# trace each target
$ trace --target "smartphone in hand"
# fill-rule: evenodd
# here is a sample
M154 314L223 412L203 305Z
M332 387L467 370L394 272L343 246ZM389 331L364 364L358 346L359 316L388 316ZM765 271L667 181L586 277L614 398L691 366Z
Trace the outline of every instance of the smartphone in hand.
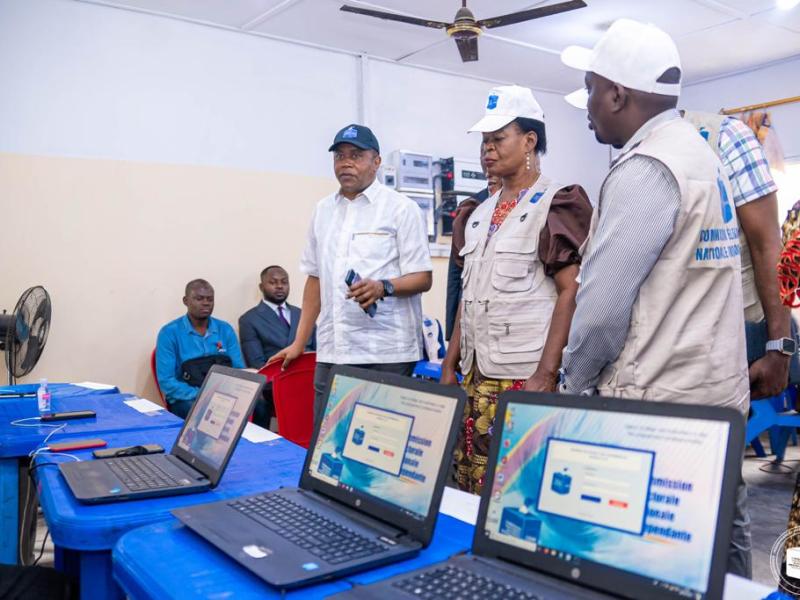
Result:
M351 268L347 273L345 278L345 282L348 288L357 282L362 281L360 275ZM374 317L377 311L377 305L378 304L374 303L364 310L370 317Z

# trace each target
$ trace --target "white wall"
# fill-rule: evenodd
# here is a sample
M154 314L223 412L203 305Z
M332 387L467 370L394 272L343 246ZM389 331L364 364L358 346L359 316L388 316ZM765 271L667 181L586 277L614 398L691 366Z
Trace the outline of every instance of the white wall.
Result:
M180 300L184 283L195 276L208 277L217 288L217 315L232 322L257 300L257 270L273 261L287 265L294 287L292 300L299 304L302 281L297 266L311 207L320 196L335 188L327 147L336 129L358 118L359 57L70 0L0 0L0 211L5 225L0 240L0 308L12 308L22 289L41 282L53 292L54 320L49 346L33 375L65 380L95 379L113 382L126 390L153 395L147 363L159 325L182 312ZM406 148L442 155L476 156L479 140L465 131L482 113L488 82L369 60L367 69L366 114L386 150ZM547 114L550 150L544 170L561 181L583 183L593 197L605 171L608 156L586 130L584 115L553 94L536 93ZM444 310L445 261L435 260L435 288L424 298L425 310L441 318Z
M725 78L685 87L680 100L681 106L687 109L701 110L716 112L723 108L733 108L800 95L800 57L771 66ZM787 158L800 158L800 103L792 103L766 109L771 113L774 127L780 139Z
M0 82L4 82L0 102L0 151L258 169L324 176L331 175L327 146L338 128L357 119L358 57L133 12L65 0L0 0ZM479 143L478 134L467 135L466 130L482 113L490 83L370 59L368 69L367 116L386 151L403 147L444 156L476 156ZM603 168L592 168L597 157L603 154L587 131L583 114L567 105L559 95L536 93L547 114L551 149L545 167L566 180L586 180L587 187L594 190L603 175ZM572 171L585 159L590 168L578 177Z
M465 133L483 114L488 90L495 84L485 81L459 77L381 61L370 61L369 86L370 122L381 135L382 142L387 149L401 148L430 153L440 157L451 156L478 158L481 135ZM587 190L591 198L595 199L608 165L607 151L597 143L587 126L586 113L568 105L562 96L548 92L535 91L535 96L544 109L548 135L548 152L542 163L544 173L564 183L581 183Z

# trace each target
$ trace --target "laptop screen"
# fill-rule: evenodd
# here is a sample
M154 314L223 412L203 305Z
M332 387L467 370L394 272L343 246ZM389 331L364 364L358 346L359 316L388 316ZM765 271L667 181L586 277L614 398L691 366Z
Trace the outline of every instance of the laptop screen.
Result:
M177 442L179 448L192 455L216 471L220 469L229 451L231 445L235 443L243 421L247 418L251 404L261 384L257 381L238 376L229 375L211 370L208 375L203 387L188 416Z
M423 521L428 515L457 403L453 397L433 394L397 386L336 374L331 382L328 400L308 469L309 476L348 491L359 493L399 508L407 515Z
M521 549L566 561L575 565L597 563L636 575L662 590L675 592L676 597L703 598L708 588L729 431L728 422L546 406L509 402L502 430L486 518L485 533L490 539Z

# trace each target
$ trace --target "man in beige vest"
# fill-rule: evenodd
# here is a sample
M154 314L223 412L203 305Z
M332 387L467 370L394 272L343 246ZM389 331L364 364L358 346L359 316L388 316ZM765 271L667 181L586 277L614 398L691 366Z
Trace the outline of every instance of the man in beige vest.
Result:
M728 181L716 156L689 123L680 118L676 108L681 76L679 52L669 35L655 27L623 18L613 24L592 50L570 47L561 54L566 65L585 71L585 88L566 97L569 102L588 109L589 125L599 142L621 150L603 184L581 270L577 306L563 360L563 388L566 392L614 396L652 401L680 402L734 407L746 415L749 404L749 386L745 350L738 229ZM750 576L750 540L745 487L740 484L728 568L739 575Z
M787 387L791 359L796 364L796 343L792 334L790 310L780 300L776 268L783 247L778 224L777 188L762 146L751 129L740 120L729 116L691 111L682 111L684 118L694 126L720 159L731 185L740 231L743 294L751 395L753 399L777 395Z

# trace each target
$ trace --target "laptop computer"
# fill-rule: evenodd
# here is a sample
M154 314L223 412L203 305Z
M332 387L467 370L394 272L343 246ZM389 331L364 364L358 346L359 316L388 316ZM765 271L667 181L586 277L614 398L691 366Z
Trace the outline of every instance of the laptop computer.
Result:
M662 403L517 392L500 396L488 468L470 554L459 555L441 563L337 594L338 599L426 598L583 599L626 598L656 600L714 600L722 598L736 487L740 479L744 432L742 415L729 409Z
M185 525L270 584L285 590L411 557L430 543L466 399L461 389L400 376L347 367L333 367L326 391L327 400L322 417L318 420L297 488L283 488L262 494L172 511Z
M108 459L60 463L59 468L76 498L82 503L99 503L201 492L214 487L219 483L265 382L265 376L216 365L211 367L170 453L112 458Z

